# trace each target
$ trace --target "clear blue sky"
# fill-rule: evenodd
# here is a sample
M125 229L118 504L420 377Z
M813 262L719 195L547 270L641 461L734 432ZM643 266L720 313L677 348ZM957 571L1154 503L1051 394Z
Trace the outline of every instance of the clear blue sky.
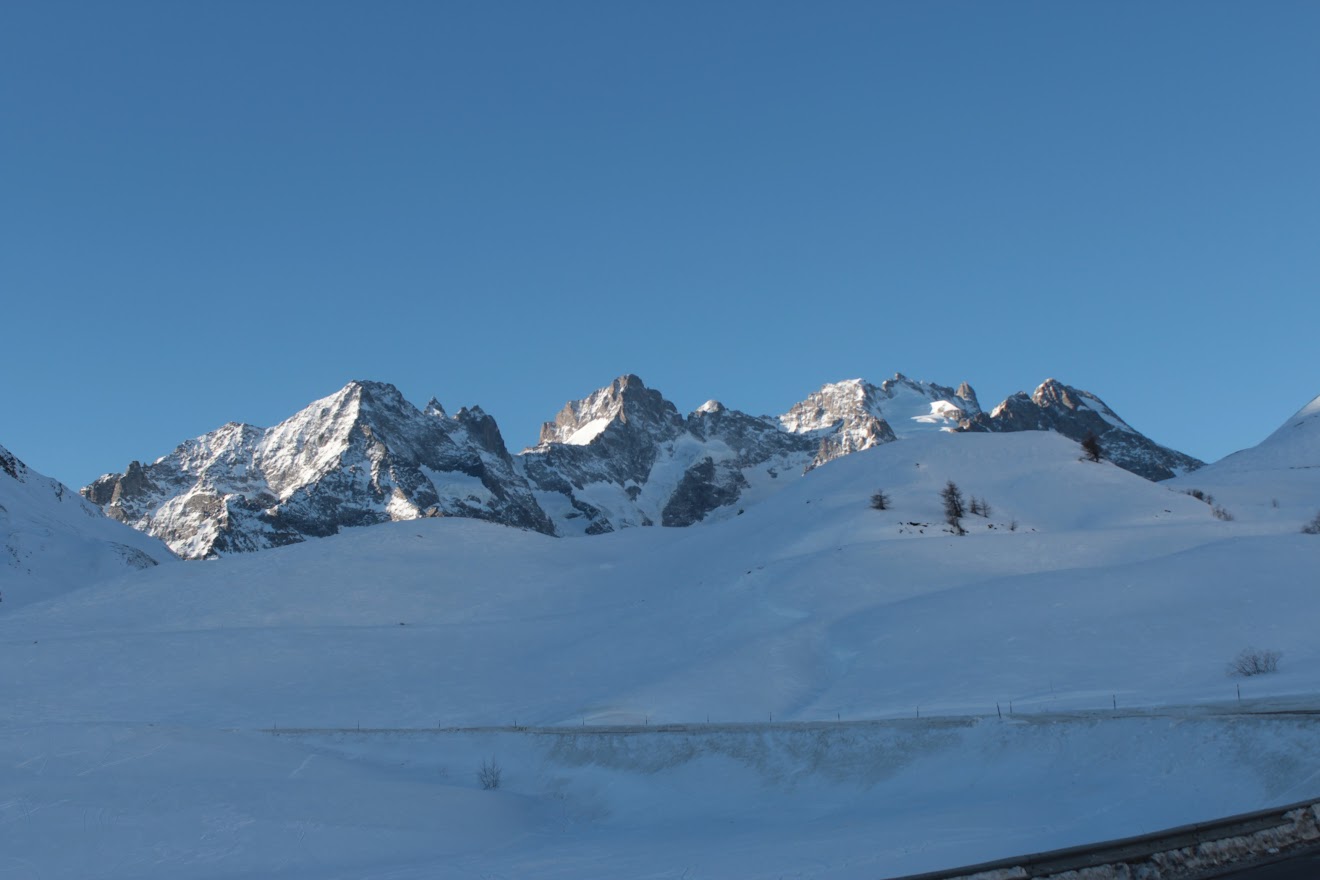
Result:
M1315 342L1320 322L1320 4L1309 2L901 3L663 2L8 2L0 13L0 441L35 468L77 486L232 420L269 426L355 377L391 381L419 406L433 394L450 410L476 402L497 418L513 451L534 442L540 421L624 371L637 373L686 411L713 397L750 412L778 413L827 380L904 374L949 384L970 380L986 406L1050 377L1093 391L1153 439L1210 460L1256 442L1320 391Z

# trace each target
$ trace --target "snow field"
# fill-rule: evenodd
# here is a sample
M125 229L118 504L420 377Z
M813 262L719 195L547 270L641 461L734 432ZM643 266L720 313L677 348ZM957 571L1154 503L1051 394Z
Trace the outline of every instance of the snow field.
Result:
M1151 718L1037 720L955 720L827 726L768 726L672 732L341 732L264 734L139 725L54 725L0 729L0 831L4 836L0 877L166 878L681 877L885 877L1168 827L1310 794L1316 768L1303 757L1320 751L1320 726L1294 718ZM502 769L500 789L483 792L475 776L482 761L493 759Z
M0 699L9 711L0 736L0 877L210 878L635 877L883 877L1118 836L1311 797L1320 789L1320 726L1304 717L1213 717L1196 707L1283 704L1314 708L1320 689L1314 574L1320 540L1264 518L1221 523L1202 502L1109 465L1081 462L1077 445L1053 434L961 435L931 433L831 462L728 520L688 529L637 529L586 539L556 539L470 520L432 519L382 525L248 556L165 566L9 610L0 619ZM992 505L991 517L968 517L966 538L944 533L938 491L950 479ZM1227 663L1248 644L1284 652L1279 672L1243 680L1226 676ZM588 724L705 724L713 728L605 734L581 731ZM505 769L500 791L480 791L474 772L489 757ZM562 732L436 731L436 727L561 726ZM339 733L265 735L272 727L349 729ZM877 488L891 494L892 510L868 507ZM1126 712L1188 706L1166 715Z

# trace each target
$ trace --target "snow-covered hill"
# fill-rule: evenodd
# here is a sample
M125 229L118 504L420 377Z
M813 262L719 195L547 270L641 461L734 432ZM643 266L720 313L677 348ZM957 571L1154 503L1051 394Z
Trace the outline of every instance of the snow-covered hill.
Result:
M1234 453L1215 463L1213 467L1215 473L1255 473L1284 470L1320 470L1320 396L1303 407L1257 446Z
M1264 522L1218 521L1203 502L1109 464L1084 462L1075 443L1052 432L953 434L934 430L815 467L742 514L695 529L628 529L577 542L455 517L396 522L266 552L146 571L127 581L80 590L0 616L0 699L22 726L0 726L0 785L26 834L4 854L43 876L70 876L88 863L58 843L78 836L96 849L102 877L433 877L477 871L523 877L699 876L878 877L1151 829L1320 794L1320 777L1303 757L1320 747L1320 728L1307 720L1219 717L1214 712L1267 701L1314 704L1320 685L1312 572L1320 539ZM939 490L951 480L991 508L956 537L944 528ZM1248 644L1283 652L1279 672L1246 680L1227 676L1228 663ZM506 770L500 791L480 791L474 770L492 757ZM253 729L341 728L271 740ZM596 724L639 725L641 733L571 733ZM357 728L411 728L409 733L358 735ZM512 725L554 725L560 733L519 732ZM685 724L685 730L645 735L655 724ZM889 510L870 507L877 489L890 495ZM443 734L446 725L506 728Z
M45 599L69 589L174 559L173 554L159 541L105 517L100 510L63 485L30 469L6 448L0 447L0 596L7 610L24 603Z
M446 517L350 531L334 539L146 575L111 592L81 591L39 611L63 633L140 631L141 668L128 652L105 675L146 674L153 643L180 644L258 630L267 634L211 673L205 651L179 661L178 691L165 679L155 694L127 693L84 675L75 711L113 719L130 712L180 724L260 725L275 711L290 725L342 724L337 701L347 700L380 725L418 725L438 712L452 723L497 723L513 715L533 722L654 717L680 721L714 715L737 720L904 713L914 705L973 711L995 694L1027 704L1085 707L1093 694L1118 692L1130 704L1224 697L1223 665L1237 649L1266 637L1290 654L1290 668L1320 681L1320 658L1309 646L1304 618L1277 619L1275 602L1262 602L1259 581L1297 569L1320 548L1305 536L1261 538L1260 530L1217 521L1204 503L1108 464L1081 461L1076 444L1049 431L1014 434L929 434L836 460L809 473L739 516L700 529L631 529L587 541L568 541ZM944 524L939 492L949 480L990 506L990 517L966 517L967 537L954 537ZM890 510L872 510L868 499L878 488L890 495ZM333 656L311 646L332 629L337 634ZM1040 670L1070 670L1067 693ZM427 669L424 683L390 670ZM58 664L49 670L52 687L65 673ZM555 683L567 668L573 681Z
M1168 486L1184 491L1195 491L1210 499L1208 503L1219 508L1243 523L1254 523L1267 528L1299 528L1315 519L1320 510L1320 400L1320 396L1302 408L1256 446L1236 452L1191 474L1169 481Z

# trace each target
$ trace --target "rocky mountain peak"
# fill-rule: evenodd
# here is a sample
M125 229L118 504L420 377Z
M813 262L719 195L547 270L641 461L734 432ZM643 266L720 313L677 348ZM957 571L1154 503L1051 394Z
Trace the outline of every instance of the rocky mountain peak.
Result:
M1050 378L1039 385L1031 395L1019 392L1008 397L988 414L982 413L963 422L963 430L1004 432L1038 430L1054 431L1079 442L1093 434L1098 439L1105 458L1125 469L1151 480L1163 480L1201 467L1203 463L1196 459L1158 444L1136 431L1097 396Z
M1077 410L1082 404L1080 399L1084 393L1070 387L1053 378L1048 378L1036 388L1031 397L1032 401L1038 406L1044 407L1053 406L1059 406L1069 410ZM1087 393L1087 397L1095 397Z
M657 391L646 386L636 375L625 375L581 400L568 402L553 421L544 425L540 443L517 457L517 464L564 533L596 534L630 526L685 526L701 520L717 510L731 508L755 481L774 485L781 473L800 474L809 461L818 439L785 433L773 419L752 417L710 400L685 418Z
M356 425L410 418L420 412L404 397L397 387L388 383L365 380L352 380L338 392L311 405L293 418L306 423L322 422L336 430L349 429Z
M435 400L425 414L410 404L393 384L356 380L269 429L232 423L180 445L174 452L146 466L133 461L123 474L105 475L83 491L110 516L164 539L178 554L193 558L281 545L335 533L341 528L428 515L456 515L493 520L549 533L555 530L524 481L517 476L495 421L476 407L450 419Z
M885 391L858 378L825 385L779 417L780 426L790 433L811 435L819 441L811 467L815 467L842 456L895 440L897 436L883 415L879 400L886 395Z
M469 407L463 407L454 415L454 420L465 429L469 437L492 455L497 456L506 461L512 461L495 419L478 406Z
M964 420L979 414L980 408L969 385L961 397L954 389L933 383L913 380L898 372L877 386L859 378L825 385L780 417L782 427L789 432L819 434L822 442L814 464L819 465L835 458L916 433L928 431L956 431Z
M552 422L543 423L538 445L559 444L580 446L592 443L608 428L615 425L650 434L660 439L668 439L682 430L683 420L676 408L657 391L646 387L640 377L627 373L583 399L566 403Z
M790 432L803 433L831 428L867 412L867 401L873 397L874 387L859 378L824 384L818 391L812 393L780 417L780 423Z

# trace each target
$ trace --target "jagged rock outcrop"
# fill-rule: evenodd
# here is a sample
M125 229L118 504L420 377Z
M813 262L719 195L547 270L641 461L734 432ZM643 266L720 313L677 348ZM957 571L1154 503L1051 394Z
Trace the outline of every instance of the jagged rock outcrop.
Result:
M26 466L11 453L6 449L0 446L0 471L16 481L25 479L27 471Z
M567 403L555 418L542 427L540 443L518 457L519 468L536 490L538 499L566 534L596 534L630 526L686 526L704 519L715 510L731 506L754 484L776 479L783 472L798 474L809 461L814 441L786 434L770 419L739 414L712 400L685 418L673 404L634 375L625 375L585 398Z
M113 521L61 483L31 470L8 449L0 446L0 582L4 588L5 606L36 600L88 583L155 565L175 558L162 543Z
M1094 394L1065 385L1054 379L1048 379L1029 396L1022 392L1012 395L987 414L983 412L963 421L962 430L1001 432L1050 430L1080 442L1092 433L1098 439L1104 458L1125 469L1151 480L1164 480L1195 470L1204 464L1199 460L1158 444L1136 431Z
M332 534L346 527L440 515L474 517L553 534L553 526L516 470L493 419L476 407L448 416L435 400L423 412L416 409L390 384L356 381L270 429L232 423L189 442L147 466L133 461L123 474L105 475L84 490L85 496L115 518L157 536L183 557L194 558L273 547Z
M981 412L975 393L965 381L957 390L932 383L915 381L897 373L877 386L859 379L825 385L778 418L785 431L817 437L818 445L812 467L818 466L836 458L895 440L913 433L933 430L956 431L962 422Z

